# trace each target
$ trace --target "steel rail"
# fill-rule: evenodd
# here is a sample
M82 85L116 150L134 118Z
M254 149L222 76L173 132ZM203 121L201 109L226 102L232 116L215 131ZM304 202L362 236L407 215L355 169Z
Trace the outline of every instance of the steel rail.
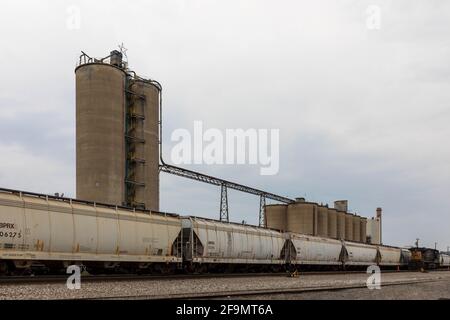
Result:
M194 274L157 275L143 275L133 274L123 275L119 274L103 275L81 275L81 282L121 281L123 281L174 280L188 280L205 279L228 278L263 277L289 277L292 275L288 272L274 272L272 273L224 273ZM69 275L37 275L33 276L0 276L0 284L18 284L41 283L56 283L65 282ZM364 271L354 270L356 271L307 271L299 272L298 276L336 275L361 274L367 273ZM391 273L398 273L413 272L415 271L403 270L399 271L395 270L384 270L382 274Z
M219 291L211 292L185 293L161 295L110 296L104 297L81 298L80 300L172 300L205 299L209 300L214 299L219 299L230 298L235 299L238 297L253 297L270 295L289 294L302 294L312 292L325 292L355 289L367 289L367 284L365 283L359 283L334 286L330 285L316 286L308 286L296 288L266 288L241 290ZM418 279L414 280L403 280L387 282L382 283L382 287L398 286L425 283L430 283L441 282L443 279Z

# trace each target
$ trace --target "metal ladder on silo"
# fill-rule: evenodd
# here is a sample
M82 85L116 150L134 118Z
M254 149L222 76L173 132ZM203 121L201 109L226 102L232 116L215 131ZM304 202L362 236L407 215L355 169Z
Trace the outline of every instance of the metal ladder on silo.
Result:
M125 204L132 207L145 209L145 204L136 201L136 190L140 187L145 187L145 182L136 181L136 170L138 166L144 166L146 162L145 159L138 158L136 155L136 146L139 144L145 144L145 139L138 136L136 125L138 121L145 121L145 114L139 114L136 109L137 102L141 103L145 101L146 97L130 90L131 83L127 83L125 92L126 98L126 114L125 135L126 157L125 180ZM141 109L145 113L145 107Z

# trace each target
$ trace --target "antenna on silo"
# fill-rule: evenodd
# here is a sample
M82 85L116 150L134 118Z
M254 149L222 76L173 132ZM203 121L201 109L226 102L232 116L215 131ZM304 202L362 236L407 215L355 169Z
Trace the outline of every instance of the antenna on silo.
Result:
M125 53L129 50L124 46L123 41L122 43L118 45L119 49L126 61L127 63L128 61L127 53Z

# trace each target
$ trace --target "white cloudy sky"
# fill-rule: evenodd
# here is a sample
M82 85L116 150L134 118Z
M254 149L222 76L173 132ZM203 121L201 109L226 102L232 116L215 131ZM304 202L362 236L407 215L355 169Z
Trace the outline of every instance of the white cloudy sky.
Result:
M329 203L337 199L349 199L351 209L365 216L373 215L377 206L384 207L384 242L397 245L410 245L418 237L431 247L436 240L442 250L450 243L450 150L448 146L450 113L450 3L444 0L428 1L397 0L393 1L263 1L259 0L221 1L204 0L150 1L41 1L5 0L0 9L0 58L3 75L0 80L0 187L21 189L45 193L63 192L74 197L75 183L75 99L74 68L81 49L94 56L105 56L121 42L127 47L131 67L143 75L159 80L164 85L166 149L171 131L177 128L192 128L194 120L202 120L207 128L280 128L280 174L269 177L261 177L257 166L195 166L191 168L291 197L304 196L313 201ZM219 194L217 188L163 175L162 180L162 209L166 211L218 218ZM257 223L258 198L230 192L231 220ZM367 9L371 4L381 9L380 30L367 28ZM78 6L81 14L80 29L68 28L70 5Z

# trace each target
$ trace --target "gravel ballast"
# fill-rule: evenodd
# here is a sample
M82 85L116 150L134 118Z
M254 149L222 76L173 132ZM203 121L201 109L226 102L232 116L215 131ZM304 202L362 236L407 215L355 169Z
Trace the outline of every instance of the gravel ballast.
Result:
M282 276L257 277L221 278L178 279L117 281L93 282L81 282L81 290L69 290L65 283L56 283L14 284L0 285L0 299L64 299L128 297L148 298L157 297L168 297L172 295L187 294L185 295L213 292L246 290L277 289L288 288L292 289L314 287L336 287L356 285L364 285L370 275L362 273L357 274L309 275L303 275L293 278ZM386 283L427 280L431 282L436 281L444 288L450 288L450 272L445 271L425 273L387 273L381 275L381 281ZM310 293L311 297L315 299L325 297L324 292ZM387 287L380 290L352 289L358 291L375 291L382 292L394 287ZM280 299L286 299L296 295L274 295L273 298ZM417 284L410 285L411 289L421 287ZM302 299L300 294L298 299ZM429 290L433 289L429 286Z

